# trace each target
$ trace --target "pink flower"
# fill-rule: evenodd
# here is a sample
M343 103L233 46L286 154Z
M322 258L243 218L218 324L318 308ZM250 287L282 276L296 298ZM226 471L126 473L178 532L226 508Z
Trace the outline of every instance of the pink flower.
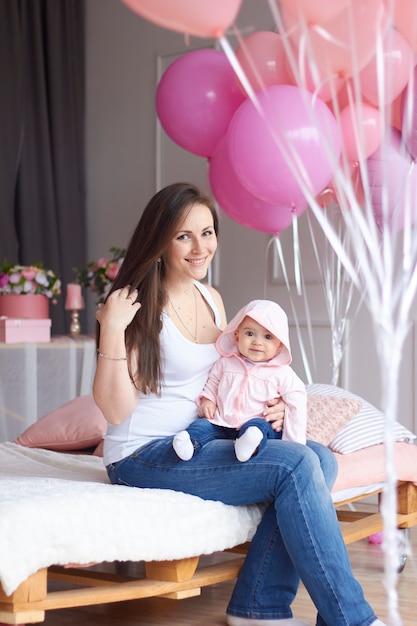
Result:
M109 249L112 256L101 257L96 261L89 261L86 266L75 270L78 283L82 286L88 288L99 296L98 303L103 302L114 280L117 276L126 250L113 247Z
M98 259L95 264L95 270L97 270L101 268L106 266L108 263L108 259L104 257L102 257Z
M4 273L0 273L0 288L4 287L8 284L9 280L8 274Z
M28 281L32 281L35 277L37 272L36 271L34 268L29 267L22 270L22 274L24 278Z
M119 270L119 263L117 262L111 262L108 267L106 271L106 275L112 282L117 277Z

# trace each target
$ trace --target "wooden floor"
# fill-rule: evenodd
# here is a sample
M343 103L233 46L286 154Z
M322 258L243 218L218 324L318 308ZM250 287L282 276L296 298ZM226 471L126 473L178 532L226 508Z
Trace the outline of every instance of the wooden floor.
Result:
M151 599L73 609L51 611L47 612L44 624L48 626L89 626L93 624L99 626L225 626L225 611L233 586L232 581L203 589L201 596L178 601L163 599ZM383 584L384 557L381 546L370 544L366 539L350 545L348 549L355 575L363 586L365 594L378 616L383 620L387 620L387 596ZM417 626L417 526L410 531L411 542L410 551L405 568L399 576L397 589L400 614L404 626ZM304 620L311 626L315 625L315 609L302 585L293 607L294 616ZM207 557L212 560L217 557Z

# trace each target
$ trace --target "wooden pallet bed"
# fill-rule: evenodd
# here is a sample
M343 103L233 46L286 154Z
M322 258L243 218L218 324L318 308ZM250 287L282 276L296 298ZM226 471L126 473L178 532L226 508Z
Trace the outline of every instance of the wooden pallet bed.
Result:
M262 513L261 507L232 507L173 492L113 487L108 484L100 458L23 448L13 443L0 444L0 538L0 622L7 624L29 624L43 621L47 610L115 602L157 596L179 599L199 594L203 587L235 578L244 557L245 545L251 538ZM336 454L339 465L339 474L333 495L346 544L383 530L383 520L379 513L367 514L352 510L350 505L382 490L384 477L384 445L379 445L344 455ZM395 465L398 479L398 528L410 528L417 523L417 447L408 443L395 443ZM107 561L144 561L145 576L139 578L103 571L98 567L66 567L70 562ZM119 521L122 514L122 519L148 517L142 530L135 524L123 527L131 544L130 557L122 546L113 546L114 532L113 516ZM170 532L165 545L163 536L158 536L158 545L150 546L147 528L158 534L158 523L162 517L163 526L170 520ZM200 556L221 552L225 559L199 567ZM48 591L49 580L59 580L71 585L61 591ZM201 538L215 516L217 536ZM40 545L39 555L31 554L30 549L37 541ZM364 468L372 466L370 479L364 474ZM170 544L169 560L162 557ZM9 481L12 493L5 497ZM65 517L63 522L59 512L61 505ZM38 511L36 520L32 511Z

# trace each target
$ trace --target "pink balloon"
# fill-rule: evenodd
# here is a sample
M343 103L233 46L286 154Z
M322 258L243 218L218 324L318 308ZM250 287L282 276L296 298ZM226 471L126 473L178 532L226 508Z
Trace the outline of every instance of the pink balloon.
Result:
M371 105L360 103L355 103L346 107L341 111L339 120L342 138L342 149L349 160L354 161L359 160L361 157L366 158L374 152L379 146L382 140L384 129L379 110Z
M403 34L413 48L417 53L417 4L415 0L396 0L393 4L393 19L395 27Z
M383 543L384 539L384 533L385 532L382 531L378 532L368 536L368 542L375 545L379 545Z
M331 184L325 188L321 193L317 195L315 199L319 206L321 206L323 209L331 207L337 204L337 198L333 187Z
M341 111L348 105L352 103L353 94L355 93L355 88L352 77L345 80L343 82L342 88L338 91L336 99L329 102L328 105L333 112L337 115Z
M246 77L255 92L275 84L290 84L291 82L289 71L287 70L286 55L283 42L281 36L276 33L268 31L260 31L252 34L245 38L243 42L236 50L236 56L244 72Z
M402 131L402 136L410 153L414 159L417 159L417 65L413 72L413 79L407 87L405 91L402 103L401 123Z
M336 205L339 206L346 205L345 190L343 187L350 189L350 185L355 195L358 206L363 206L364 202L364 195L359 164L356 162L352 162L347 164L349 167L344 176L343 182L343 186L335 181L331 181L324 191L316 197L317 203L323 208ZM341 196L343 193L343 199Z
M388 128L381 146L367 160L367 166L371 196L372 206L376 222L381 230L387 227L394 232L403 230L406 222L406 210L411 211L408 223L413 224L416 218L417 173L413 162L403 144L400 132L396 129Z
M204 0L121 0L127 6L142 17L154 23L167 29L201 37L221 37L226 29L234 22L243 0L212 0L208 2Z
M156 101L157 114L166 133L172 140L185 149L200 156L210 156L219 140L226 132L230 121L234 113L245 98L237 84L234 72L225 54L211 49L202 49L187 53L172 63L165 72L157 88Z
M299 67L296 78L287 58L286 62L291 79L287 83L292 84L308 90L316 95L325 102L333 102L344 85L346 81L336 75L324 76L322 71L318 67L313 68L316 70L313 74L311 66L307 64L303 68L303 72ZM296 55L294 44L289 42L290 47L294 50L293 54Z
M334 188L338 206L346 206L346 201L350 202L350 199L347 200L347 196L346 192L348 189L354 193L358 206L363 206L365 202L363 185L359 163L355 161L348 163L344 163L344 175L343 182L338 181L334 186Z
M377 53L364 68L360 71L359 76L360 85L362 94L368 101L376 106L387 105L394 101L407 85L413 66L413 52L407 41L402 34L391 27L383 40L381 54ZM380 85L383 87L383 93L379 94L378 90Z
M311 65L315 64L321 71L324 76L330 76L334 74L345 77L355 74L374 56L378 38L385 34L389 25L389 14L384 2L380 0L357 0L348 2L343 10L330 20L320 24L320 29L315 23L302 22L283 6L282 12L284 28L299 51L303 51L303 58Z
M402 118L403 102L405 94L407 88L400 93L394 101L385 107L385 112L386 120L387 124L392 126L400 130L402 129Z
M294 214L300 215L304 209L295 212L287 207L278 207L264 201L252 194L240 184L229 158L226 136L218 144L209 162L209 180L212 191L221 209L232 219L242 225L259 231L277 234L292 224Z
M323 190L331 179L340 155L340 143L336 120L327 106L319 98L313 98L311 94L292 85L270 86L267 90L257 93L262 115L251 100L247 100L241 105L232 118L227 135L230 158L240 183L253 194L274 205L284 207L305 207L307 202L300 179L314 197Z
M299 18L303 18L304 20L319 23L327 21L334 18L336 16L344 9L348 1L349 0L281 0L281 5L286 7L289 11Z
M356 200L359 206L363 206L365 201L363 185L359 163L354 162L350 164L350 179L352 186L354 194L355 194Z

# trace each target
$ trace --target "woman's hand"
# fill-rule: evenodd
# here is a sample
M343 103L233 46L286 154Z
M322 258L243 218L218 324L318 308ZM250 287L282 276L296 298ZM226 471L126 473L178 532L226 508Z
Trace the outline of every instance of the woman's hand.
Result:
M107 325L116 328L121 328L126 329L133 319L142 304L136 301L137 295L137 289L133 290L129 286L116 290L111 293L104 304L99 305L96 314L96 318L100 325Z
M133 412L138 400L138 391L131 378L128 364L132 363L133 377L135 373L135 361L131 354L126 354L125 335L125 329L130 324L141 305L136 301L137 291L128 286L111 293L104 304L100 305L96 313L96 318L100 324L99 356L93 386L94 399L108 422L115 425L120 424Z
M276 398L266 402L266 408L263 414L265 420L270 423L271 427L274 431L279 432L283 429L285 412L285 402L280 398Z

